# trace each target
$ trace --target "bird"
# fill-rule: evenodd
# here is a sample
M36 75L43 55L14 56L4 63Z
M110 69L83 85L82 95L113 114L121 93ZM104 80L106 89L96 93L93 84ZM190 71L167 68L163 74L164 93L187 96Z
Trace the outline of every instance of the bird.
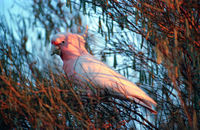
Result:
M123 76L109 67L109 66L99 60L88 52L85 47L85 41L84 36L77 34L71 33L67 32L69 33L58 33L52 37L51 42L56 50L60 52L60 56L63 62L63 69L67 76L72 77L76 80L81 82L88 83L96 84L97 85L104 89L128 99L132 100L151 111L151 112L155 114L157 113L154 109L153 111L152 105L156 106L157 104L153 99L146 94L143 90Z

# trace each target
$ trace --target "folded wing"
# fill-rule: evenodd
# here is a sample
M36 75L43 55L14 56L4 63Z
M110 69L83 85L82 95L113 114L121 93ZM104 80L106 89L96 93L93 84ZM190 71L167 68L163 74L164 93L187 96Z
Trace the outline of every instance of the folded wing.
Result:
M141 105L149 109L153 112L155 113L156 112L152 109L151 104L156 105L156 102L146 94L143 90L138 87L133 83L120 74L116 72L110 68L105 64L94 57L92 55L88 54L89 55L84 55L79 57L74 64L74 68L75 72L81 79L82 81L83 79L85 80L93 83L106 88L109 90L116 92L121 95L126 97L130 99L132 99Z

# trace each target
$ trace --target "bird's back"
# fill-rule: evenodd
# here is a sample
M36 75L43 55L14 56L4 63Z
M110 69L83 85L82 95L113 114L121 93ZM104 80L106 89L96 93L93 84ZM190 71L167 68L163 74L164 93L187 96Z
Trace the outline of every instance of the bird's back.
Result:
M84 81L91 82L99 86L101 86L110 90L118 92L119 94L124 96L128 98L137 99L141 101L147 105L147 106L151 107L151 103L152 104L156 105L156 102L146 94L143 90L138 87L133 83L120 74L116 72L107 66L107 65L100 61L96 59L96 58L89 54L85 55L78 57L74 63L74 70L76 74L76 78L77 77L81 80L86 80Z

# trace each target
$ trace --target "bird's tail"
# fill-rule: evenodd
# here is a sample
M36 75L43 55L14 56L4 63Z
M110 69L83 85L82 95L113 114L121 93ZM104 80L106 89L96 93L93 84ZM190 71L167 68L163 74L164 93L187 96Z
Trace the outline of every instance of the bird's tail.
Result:
M141 105L143 107L147 109L152 113L154 114L157 114L157 111L153 110L153 108L152 108L152 102L147 101L143 99L135 98L135 97L134 98L133 97L131 97L133 99L135 103ZM153 103L154 105L157 105L155 103ZM155 101L154 101L155 102Z

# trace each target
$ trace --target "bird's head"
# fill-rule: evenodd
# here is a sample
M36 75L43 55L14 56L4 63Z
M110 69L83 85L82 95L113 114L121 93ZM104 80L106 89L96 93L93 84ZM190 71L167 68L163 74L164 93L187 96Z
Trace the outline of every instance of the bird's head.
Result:
M60 33L56 34L56 35L52 37L51 42L53 44L52 49L52 55L56 54L61 55L61 47L65 45L66 43L66 34L62 33Z
M61 56L62 57L64 55L71 55L69 54L79 56L83 54L88 53L86 49L85 48L85 41L83 36L77 34L67 33L59 33L54 36L53 37L51 41L51 42L54 46L53 49L54 47L52 55L55 54L57 54Z

